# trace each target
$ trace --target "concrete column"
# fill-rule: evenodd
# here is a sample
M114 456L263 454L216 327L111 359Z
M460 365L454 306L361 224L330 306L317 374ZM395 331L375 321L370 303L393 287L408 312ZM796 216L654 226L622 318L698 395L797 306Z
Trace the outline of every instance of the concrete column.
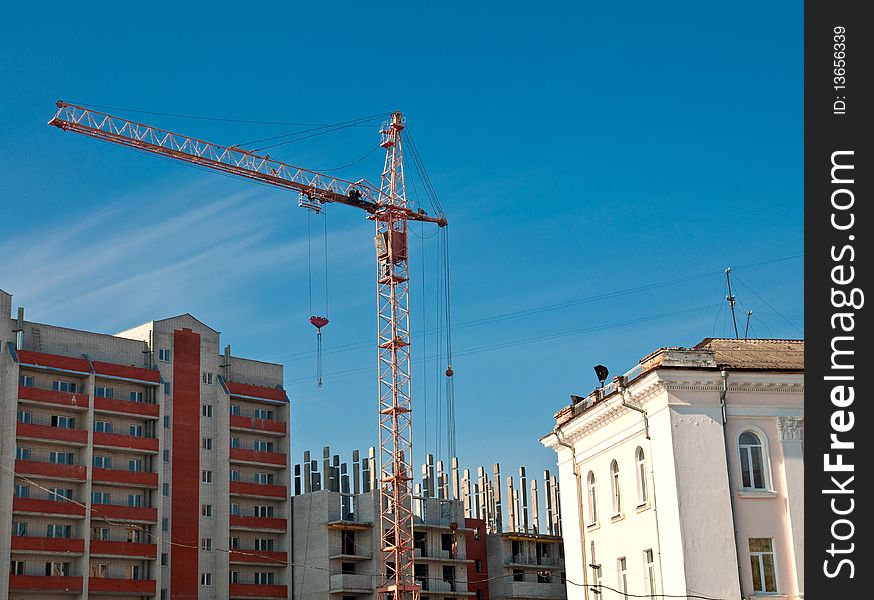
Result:
M804 593L804 488L803 451L802 447L803 439L803 419L798 417L778 417L777 427L780 432L783 456L783 477L785 484L785 493L787 497L787 508L793 552L795 576L798 592L802 597Z
M303 479L304 493L310 493L312 490L311 460L310 452L308 450L304 452L303 459Z
M464 511L464 516L467 518L472 518L471 510L470 487L470 473L468 469L463 470L462 491L462 496Z
M544 469L544 498L546 513L546 529L548 535L554 535L554 531L552 495L552 491L549 471Z
M322 475L323 479L322 484L322 489L331 490L331 455L329 446L323 447L322 470Z
M556 476L551 476L551 487L553 499L554 515L554 535L562 536L562 531L561 506L559 485Z
M436 496L441 499L445 499L443 486L444 476L443 468L444 464L442 460L438 460L436 464L436 479L437 483Z
M369 452L370 474L370 489L373 490L378 489L378 481L380 476L379 472L379 466L376 460L375 455L375 448L371 446L368 451Z
M460 490L459 467L458 457L453 457L451 463L452 485L452 500L460 500Z
M517 531L515 511L515 496L513 486L513 476L508 476L506 480L507 492L508 529L511 533Z
M521 531L528 532L529 526L528 498L527 483L526 470L524 466L519 468L520 484L519 492L521 496Z
M371 490L371 467L370 462L368 458L362 458L362 487L363 493L369 493Z
M493 490L495 505L495 533L502 533L502 513L501 490L501 483L502 483L499 463L495 463L493 466L493 483L494 481Z
M538 504L537 481L536 479L532 479L530 483L531 489L531 521L533 532L535 534L539 533L539 523Z
M353 492L356 496L361 493L360 478L360 458L359 451L355 449L352 454L353 465L352 470L352 486Z
M293 495L300 495L302 490L301 485L301 464L294 464L294 491Z
M435 495L434 465L434 455L429 453L427 456L427 478L428 482L427 489L427 497L434 497Z

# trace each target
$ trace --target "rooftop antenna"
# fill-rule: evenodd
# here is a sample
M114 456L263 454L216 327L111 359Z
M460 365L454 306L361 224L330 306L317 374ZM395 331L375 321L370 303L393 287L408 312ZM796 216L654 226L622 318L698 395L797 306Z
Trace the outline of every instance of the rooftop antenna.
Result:
M748 310L745 331L745 338L743 339L747 340L748 338L749 329L751 316L754 312L752 310Z
M728 294L725 299L729 302L731 311L733 324L735 333L736 339L739 339L739 335L736 318L735 309L736 298L732 293L731 289L730 274L731 269L729 266L725 271L728 289Z

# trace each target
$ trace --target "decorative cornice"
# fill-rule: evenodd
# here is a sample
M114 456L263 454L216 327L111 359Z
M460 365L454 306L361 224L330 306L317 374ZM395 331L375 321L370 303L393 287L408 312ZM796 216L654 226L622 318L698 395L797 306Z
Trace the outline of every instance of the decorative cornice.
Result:
M803 435L803 418L799 417L778 417L777 426L781 436L781 441L802 441Z
M728 392L749 392L772 393L804 393L804 383L770 382L737 382L728 384ZM664 382L665 389L673 391L694 391L717 392L722 391L722 383L711 380L673 380Z

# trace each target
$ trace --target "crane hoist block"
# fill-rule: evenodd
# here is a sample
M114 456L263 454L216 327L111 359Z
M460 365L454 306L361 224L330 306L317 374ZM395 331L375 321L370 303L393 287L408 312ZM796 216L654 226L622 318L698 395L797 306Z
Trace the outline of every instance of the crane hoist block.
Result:
M407 237L406 232L392 231L379 233L374 237L377 259L381 262L386 263L390 262L395 263L401 262L407 260Z

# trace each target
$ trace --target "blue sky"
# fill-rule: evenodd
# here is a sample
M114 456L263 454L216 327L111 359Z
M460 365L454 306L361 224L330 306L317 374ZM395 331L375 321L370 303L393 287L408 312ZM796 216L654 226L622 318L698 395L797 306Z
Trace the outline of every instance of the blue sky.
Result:
M373 225L352 209L328 207L328 270L324 270L323 219L297 208L296 195L223 177L46 127L57 99L167 113L271 121L331 123L402 109L451 223L453 337L458 450L463 463L472 467L500 460L507 471L525 463L534 474L555 460L538 442L571 393L584 394L597 385L591 366L600 362L620 374L658 346L693 345L708 335L729 335L722 270L733 265L742 309L753 309L752 333L763 338L802 336L802 4L738 2L730 7L697 2L599 4L441 3L430 8L370 3L259 5L258 11L215 3L127 8L116 3L84 9L8 6L0 49L0 208L4 224L0 247L0 287L14 294L33 320L110 332L152 319L189 311L221 332L236 354L286 363L286 385L293 400L293 451L318 450L324 442L343 452L375 443ZM319 170L345 165L360 158L378 143L376 126L351 128L270 150L276 159ZM287 133L296 127L222 122L123 112L132 118L228 145ZM436 321L438 239L413 239L413 324L418 331L433 331ZM415 364L416 453L436 448L438 360ZM325 276L329 294L324 388L315 388L314 332L309 322L307 220L313 229L314 312L322 312ZM337 175L378 181L382 156L376 152ZM434 334L413 339L416 359L437 354Z

